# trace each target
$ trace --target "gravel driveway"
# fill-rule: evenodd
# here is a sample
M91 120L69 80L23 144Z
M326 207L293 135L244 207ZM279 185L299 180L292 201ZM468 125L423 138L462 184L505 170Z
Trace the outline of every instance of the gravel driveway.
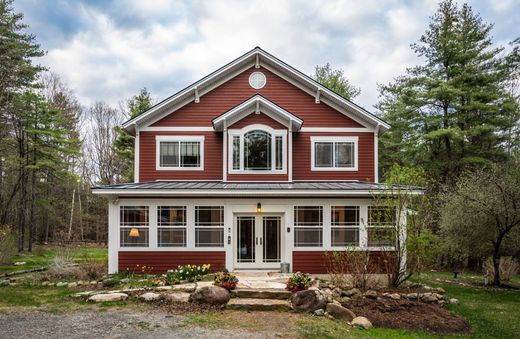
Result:
M180 326L184 317L176 315L169 316L165 313L155 312L110 311L102 312L91 311L87 312L76 312L61 314L52 314L34 311L18 312L0 313L0 338L129 338L271 338L276 337L274 333L266 333L250 332L236 329L230 330L216 330L197 327L188 327Z

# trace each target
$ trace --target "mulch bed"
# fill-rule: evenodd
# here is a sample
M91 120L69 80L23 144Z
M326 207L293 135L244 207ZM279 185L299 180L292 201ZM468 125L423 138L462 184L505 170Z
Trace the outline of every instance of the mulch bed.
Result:
M175 302L159 301L158 304L164 308L168 313L173 314L197 313L201 312L218 311L222 310L222 307L217 305L211 305L203 304L188 302Z
M399 300L385 299L376 300L366 299L361 300L351 300L342 304L351 310L358 316L365 316L371 321L374 326L400 329L429 331L440 334L462 334L469 333L471 329L470 325L463 317L453 314L448 310L437 304L427 304L422 302L403 299Z

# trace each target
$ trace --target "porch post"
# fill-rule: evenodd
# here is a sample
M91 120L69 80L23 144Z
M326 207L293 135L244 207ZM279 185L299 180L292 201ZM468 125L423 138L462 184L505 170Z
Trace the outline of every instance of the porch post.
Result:
M119 205L117 197L109 198L108 207L108 273L113 274L118 272L118 253L120 241L119 236L120 236L119 229Z

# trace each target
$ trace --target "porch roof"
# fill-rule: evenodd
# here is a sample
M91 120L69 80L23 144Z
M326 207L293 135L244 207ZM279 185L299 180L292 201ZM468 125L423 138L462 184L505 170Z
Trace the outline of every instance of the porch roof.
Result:
M153 181L155 182L132 183L118 184L92 187L93 194L139 196L150 196L154 195L167 196L196 196L200 197L209 196L246 196L250 197L269 196L275 197L286 196L371 196L375 194L390 193L398 188L413 194L422 194L422 189L418 187L389 187L385 184L356 181L311 181L289 182L233 182L211 181Z

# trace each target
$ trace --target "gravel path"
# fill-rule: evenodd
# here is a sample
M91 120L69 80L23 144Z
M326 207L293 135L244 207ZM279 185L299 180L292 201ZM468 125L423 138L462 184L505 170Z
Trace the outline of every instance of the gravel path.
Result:
M275 338L275 333L266 333L250 332L236 329L230 330L217 330L198 327L189 327L179 326L184 318L178 315L168 316L164 313L158 312L148 312L144 313L127 311L87 312L77 312L61 314L54 314L32 311L18 312L0 313L0 338L116 338L255 338Z

